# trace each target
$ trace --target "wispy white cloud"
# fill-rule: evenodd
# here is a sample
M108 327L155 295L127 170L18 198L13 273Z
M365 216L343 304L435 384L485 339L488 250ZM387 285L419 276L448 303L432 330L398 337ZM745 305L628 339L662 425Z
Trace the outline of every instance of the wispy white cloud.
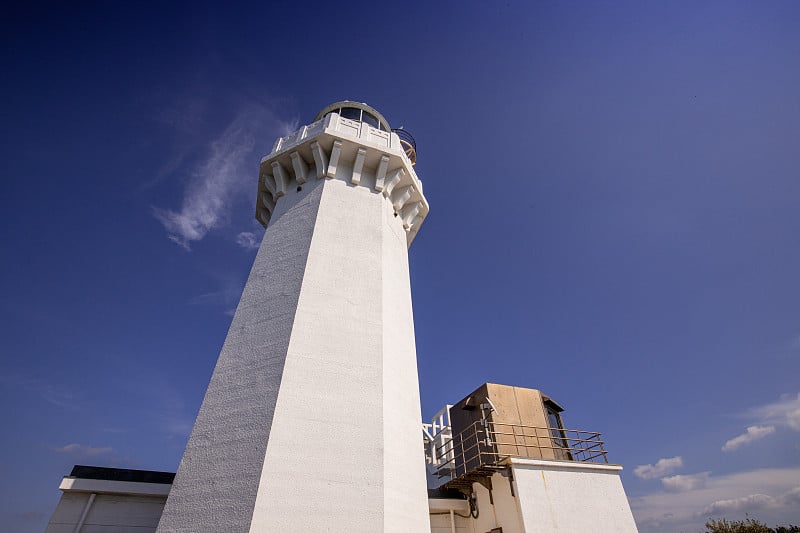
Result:
M251 103L243 106L240 112L217 138L210 145L208 153L194 170L184 192L180 208L176 210L158 207L153 207L153 215L163 224L169 238L187 250L191 250L191 244L202 239L211 231L227 222L229 210L237 195L245 191L253 192L257 173L257 164L260 154L255 150L266 151L270 142L278 135L284 135L295 125L280 120L266 106Z
M113 384L121 395L131 404L129 422L125 427L102 428L106 432L115 433L136 432L145 427L155 435L158 434L166 440L184 440L191 430L199 405L187 405L186 397L189 393L179 387L179 372L153 372L149 369L137 364L128 364L123 367L115 378ZM148 382L147 388L140 385L144 382Z
M245 249L251 250L259 248L261 240L255 233L251 232L241 232L236 236L236 241L238 245Z
M91 457L101 455L109 454L113 452L112 447L94 447L75 443L71 443L61 447L53 448L53 451L60 453L65 453L84 456L89 456Z
M776 426L785 426L796 431L800 431L800 393L783 394L777 402L776 402L752 408L745 412L745 416L752 419L757 420L761 423Z
M151 418L164 435L171 439L185 439L189 434L192 428L196 413L186 405L185 399L173 385L164 379L158 379L158 386L146 391L148 406L152 411Z
M217 281L219 288L196 296L188 302L193 305L208 305L217 307L219 306L223 307L225 313L232 316L240 299L245 282L245 279L238 277L240 275L226 272L222 273L216 272L211 274Z
M170 239L189 250L191 242L200 240L223 220L225 210L229 202L237 181L240 177L242 162L254 147L253 126L246 115L241 115L234 120L217 140L212 143L209 156L195 172L192 180L186 189L180 210L176 211L168 209L154 208L154 215L164 225Z
M710 476L710 472L701 472L701 473L686 475L678 475L662 478L661 482L665 489L669 491L680 492L701 488L705 486Z
M209 117L209 111L214 105L209 94L205 94L205 88L196 85L179 95L170 92L170 101L167 106L163 102L156 104L157 110L153 117L156 124L167 129L174 134L173 138L170 143L172 147L170 152L155 171L150 179L142 182L141 189L150 189L168 177L181 172L183 166L201 151L208 142L208 138L203 138L203 134L207 129L207 121Z
M745 445L761 439L775 432L775 426L750 426L746 428L746 432L735 437L727 441L722 447L722 451L727 452L733 451Z
M743 418L752 420L758 423L746 428L745 432L725 442L721 449L725 452L731 452L751 443L762 439L774 433L780 428L784 428L795 431L800 431L800 393L783 394L778 401L748 409L741 415Z
M241 287L228 285L223 288L223 289L216 291L204 293L196 296L190 299L189 303L193 305L231 305L237 302L241 293Z
M42 379L34 377L17 374L10 374L8 375L0 375L0 386L19 389L34 395L48 403L60 407L75 407L76 396L72 391L62 386L50 383Z
M634 474L641 479L655 479L666 475L683 466L683 461L681 456L675 456L677 457L659 459L654 465L650 464L637 466L634 470Z
M686 531L700 531L706 519L715 515L729 517L736 512L759 511L758 518L763 521L778 523L793 519L791 515L800 500L800 488L797 483L800 478L800 468L762 469L715 476L704 473L681 477L695 477L703 481L690 488L691 482L676 481L671 488L631 499L631 506L641 531L663 532ZM677 490L680 485L687 490Z

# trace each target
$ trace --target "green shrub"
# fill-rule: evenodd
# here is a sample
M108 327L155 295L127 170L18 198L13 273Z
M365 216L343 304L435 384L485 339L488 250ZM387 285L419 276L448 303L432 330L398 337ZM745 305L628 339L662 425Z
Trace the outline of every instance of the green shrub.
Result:
M792 525L786 526L776 526L776 528L770 528L763 523L748 516L745 520L729 521L726 519L709 519L705 524L705 529L704 533L800 533L800 527Z

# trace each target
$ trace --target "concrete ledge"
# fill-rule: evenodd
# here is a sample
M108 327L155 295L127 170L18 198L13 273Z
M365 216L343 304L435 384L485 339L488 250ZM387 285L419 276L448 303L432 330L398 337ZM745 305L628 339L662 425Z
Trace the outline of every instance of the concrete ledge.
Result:
M429 211L429 205L423 193L423 186L396 133L380 130L360 121L343 118L333 112L311 124L305 126L277 141L271 153L261 158L256 206L256 218L265 228L270 222L275 203L282 197L291 194L295 187L301 188L311 175L344 181L354 187L363 187L391 198L391 207L397 216L401 215L409 247ZM398 194L391 195L394 188Z
M616 464L594 463L575 461L562 461L534 459L515 457L511 457L505 460L506 464L518 467L531 467L544 470L568 470L605 472L618 472L623 469L622 465Z
M429 512L435 512L452 511L464 513L469 513L470 510L468 501L462 499L440 498L429 498L428 500Z
M172 486L171 484L104 480L88 479L69 477L64 477L58 488L65 492L83 492L103 494L118 494L148 496L167 496Z

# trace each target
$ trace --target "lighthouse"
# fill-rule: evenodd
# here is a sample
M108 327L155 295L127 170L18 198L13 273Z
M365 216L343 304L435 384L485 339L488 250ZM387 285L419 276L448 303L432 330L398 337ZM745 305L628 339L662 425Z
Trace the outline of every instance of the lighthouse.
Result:
M264 532L528 533L544 531L599 531L605 533L636 533L637 529L620 476L623 466L610 462L600 432L566 428L562 420L563 405L540 390L487 382L422 425L407 251L430 210L415 169L417 144L407 130L393 129L378 111L363 103L341 101L322 109L311 123L278 140L259 165L255 215L266 230L223 345L177 473L76 465L59 486L63 493L46 531L122 531L259 533Z
M407 250L430 210L415 168L416 144L407 131L394 129L378 111L365 104L343 100L324 108L311 123L276 141L271 152L260 163L255 215L266 231L233 318L158 525L158 532L224 531L229 532L430 532L423 446L420 439L420 405Z

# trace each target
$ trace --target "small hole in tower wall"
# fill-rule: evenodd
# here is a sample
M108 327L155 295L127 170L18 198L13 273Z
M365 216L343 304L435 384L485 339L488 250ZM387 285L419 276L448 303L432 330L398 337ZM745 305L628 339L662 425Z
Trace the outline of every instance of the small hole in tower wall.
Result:
M302 186L298 186L297 188L297 192L303 191L302 190Z
M397 217L398 215L398 213L396 212L394 212L394 217Z

